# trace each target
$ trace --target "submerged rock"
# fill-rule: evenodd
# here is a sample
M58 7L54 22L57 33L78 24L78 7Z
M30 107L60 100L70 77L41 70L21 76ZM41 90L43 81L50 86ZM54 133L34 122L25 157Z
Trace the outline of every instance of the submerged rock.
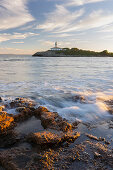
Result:
M73 96L72 98L74 102L86 103L86 100L84 96L80 95L75 95L77 96Z
M24 107L31 107L35 106L35 103L31 100L29 100L25 98L16 98L16 99L10 102L9 104L11 108Z
M39 145L50 144L50 145L53 144L58 144L65 141L73 140L77 139L80 135L80 133L76 132L70 131L66 133L60 132L62 131L56 131L49 130L45 131L36 133L31 133L33 134L28 135L28 139L27 137L28 141L29 141Z

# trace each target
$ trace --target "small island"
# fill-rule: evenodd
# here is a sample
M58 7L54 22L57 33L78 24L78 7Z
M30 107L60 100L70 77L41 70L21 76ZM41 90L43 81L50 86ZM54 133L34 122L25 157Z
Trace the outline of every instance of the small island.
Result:
M54 47L49 50L41 52L35 52L37 53L33 54L33 57L113 57L113 53L109 52L106 50L105 50L101 52L97 52L88 50L84 50L76 48L70 48L72 49L68 48L61 48L57 46L57 42L55 42L55 47Z

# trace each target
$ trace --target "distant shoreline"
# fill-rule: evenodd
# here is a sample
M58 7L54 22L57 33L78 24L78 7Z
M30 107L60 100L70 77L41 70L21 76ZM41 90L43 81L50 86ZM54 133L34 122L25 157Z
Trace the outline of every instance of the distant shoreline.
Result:
M68 49L68 48L66 49L65 47L65 49L57 51L58 50L54 51L50 50L42 52L38 52L32 55L34 57L113 57L113 53L109 53L107 50L101 51L103 52L99 52L91 51L83 50L76 48Z

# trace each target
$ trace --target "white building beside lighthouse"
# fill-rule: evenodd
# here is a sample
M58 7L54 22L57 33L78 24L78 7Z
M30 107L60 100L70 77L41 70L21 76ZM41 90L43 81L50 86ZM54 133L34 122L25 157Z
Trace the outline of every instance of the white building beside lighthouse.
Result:
M57 46L57 42L55 42L55 47L51 48L51 51L62 51L63 49Z

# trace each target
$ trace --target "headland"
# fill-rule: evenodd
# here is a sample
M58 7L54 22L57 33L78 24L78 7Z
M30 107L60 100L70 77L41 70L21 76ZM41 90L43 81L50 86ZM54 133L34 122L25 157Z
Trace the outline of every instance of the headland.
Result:
M84 50L76 48L70 48L72 49L68 48L61 48L57 46L57 42L55 42L55 47L54 47L49 50L40 52L35 52L37 53L33 54L33 57L113 57L113 53L109 52L106 50L104 50L100 52L92 51L88 50Z

